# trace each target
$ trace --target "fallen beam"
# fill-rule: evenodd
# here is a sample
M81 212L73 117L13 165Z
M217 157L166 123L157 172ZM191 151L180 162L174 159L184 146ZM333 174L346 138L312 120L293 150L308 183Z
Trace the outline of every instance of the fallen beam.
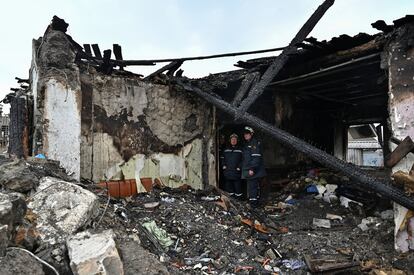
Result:
M219 98L215 95L204 92L199 88L180 79L176 79L176 83L182 87L187 91L197 95L224 112L229 114L234 117L238 116L238 121L245 123L271 136L281 143L289 147L326 166L327 167L341 172L364 187L377 193L409 209L414 210L414 197L409 197L401 190L391 185L390 181L383 181L369 175L361 169L356 166L343 161L309 144L285 131L274 126L246 112L239 114L238 109L227 102Z
M256 100L263 92L267 85L270 83L283 67L289 59L289 55L293 53L297 50L297 45L303 41L313 29L318 22L329 8L334 4L334 0L325 0L317 9L306 22L292 40L288 46L284 49L280 55L276 57L272 64L267 69L258 83L252 87L247 97L241 104L239 108L239 113L245 113L248 109Z
M390 141L398 145L402 142L402 141L394 137L390 137ZM410 152L414 154L414 150L413 148Z
M387 156L386 155L386 160L385 162L387 167L391 168L393 167L402 159L409 153L414 149L414 143L408 135L403 141L399 143L395 150Z
M236 93L232 102L232 105L237 107L240 103L250 88L251 87L255 85L256 83L260 78L260 73L258 72L253 72L255 73L250 73L246 75L242 82L240 87Z

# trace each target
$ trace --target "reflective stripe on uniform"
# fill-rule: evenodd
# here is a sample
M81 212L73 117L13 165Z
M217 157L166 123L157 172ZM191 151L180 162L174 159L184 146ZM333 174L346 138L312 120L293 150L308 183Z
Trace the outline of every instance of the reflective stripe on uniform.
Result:
M240 150L235 150L232 152L242 153L242 151Z
M240 194L235 193L237 194L234 195L238 197L242 196L241 192Z
M251 154L251 156L263 156L260 154Z

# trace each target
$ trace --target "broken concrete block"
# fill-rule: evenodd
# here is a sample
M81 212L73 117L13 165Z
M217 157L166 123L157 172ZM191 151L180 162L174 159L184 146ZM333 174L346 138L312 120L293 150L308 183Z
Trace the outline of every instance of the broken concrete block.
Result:
M70 264L72 271L75 275L102 274L103 275L117 275L124 274L123 265L119 256L113 236L114 234L112 230L107 230L96 235L86 231L75 235L67 240L68 253L70 260Z
M28 205L37 216L37 227L42 241L52 244L65 241L67 237L86 224L98 213L99 207L99 202L97 196L90 192L74 184L50 177L41 178L37 193L30 198L31 202Z
M0 166L0 185L4 188L18 192L24 193L29 191L33 189L38 184L39 180L37 176L34 172L30 170L30 166L26 162L22 160L17 160Z

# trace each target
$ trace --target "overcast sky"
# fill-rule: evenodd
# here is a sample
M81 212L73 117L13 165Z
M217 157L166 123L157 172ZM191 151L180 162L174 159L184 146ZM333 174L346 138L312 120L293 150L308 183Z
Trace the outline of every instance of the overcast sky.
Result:
M31 47L33 38L38 38L43 34L54 14L62 18L69 24L68 32L79 44L88 43L98 43L102 50L111 48L114 43L122 45L124 59L137 59L160 58L205 55L228 52L252 50L285 46L323 0L224 0L141 0L73 0L69 1L57 0L14 0L2 2L0 21L0 52L1 56L0 71L0 100L9 92L9 88L16 86L15 75L27 79L31 60ZM310 34L319 39L326 39L343 34L355 35L360 32L373 33L378 32L369 25L379 19L384 19L389 25L394 20L409 14L414 14L414 0L337 0ZM197 77L212 73L235 69L232 65L238 61L267 55L257 55L188 62L183 65L184 76ZM136 67L133 71L145 74L154 71L157 67Z

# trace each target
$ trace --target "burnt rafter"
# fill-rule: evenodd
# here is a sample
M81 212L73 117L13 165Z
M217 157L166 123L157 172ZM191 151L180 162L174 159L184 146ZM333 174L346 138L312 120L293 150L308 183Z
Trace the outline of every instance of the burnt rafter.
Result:
M151 79L151 78L163 73L163 72L168 71L168 75L172 76L176 70L178 70L181 65L182 65L184 61L182 60L178 61L174 61L164 66L152 73L145 77L144 80L146 80Z
M261 78L251 89L247 97L241 104L238 111L239 114L246 112L249 108L263 92L267 85L270 83L283 67L289 59L289 55L293 54L297 49L297 45L303 41L313 29L328 9L334 4L334 0L325 0L317 9L306 22L295 36L290 43L282 52L279 56L277 56L270 66L267 69Z
M172 58L162 59L140 60L124 60L119 59L114 60L112 58L109 62L115 66L125 67L126 66L138 66L143 65L148 66L152 66L158 63L175 62L184 61L201 60L217 58L247 55L279 51L283 50L286 47L277 47L279 48L274 48L259 50L249 51L235 52L219 54L203 56L188 57ZM102 62L102 56L99 56L100 52L97 44L92 44L92 48L97 47L98 55L92 56L88 53L86 47L85 50L79 53L82 59L92 60L96 62Z
M381 60L380 59L380 53L376 53L370 55L355 59L350 60L346 62L325 68L315 71L301 75L281 80L275 81L270 83L270 86L286 85L301 82L307 81L315 79L320 78L320 77L347 71L354 70L358 68L369 66L375 64L379 64Z
M250 125L274 138L281 143L293 149L306 155L310 158L324 165L329 168L342 172L351 179L359 183L364 187L376 192L384 197L394 201L407 208L414 210L414 198L408 196L401 190L392 185L389 181L377 179L369 175L361 169L356 166L341 160L309 144L285 131L258 118L246 112L239 114L237 108L213 94L205 92L191 83L186 82L181 79L176 79L176 83L180 85L185 90L197 95L224 112L230 115L234 118L237 116L238 121Z
M250 88L257 83L257 82L260 78L260 73L258 72L253 72L255 73L250 73L246 75L242 81L240 88L239 88L234 97L232 103L233 106L239 106L240 103Z

